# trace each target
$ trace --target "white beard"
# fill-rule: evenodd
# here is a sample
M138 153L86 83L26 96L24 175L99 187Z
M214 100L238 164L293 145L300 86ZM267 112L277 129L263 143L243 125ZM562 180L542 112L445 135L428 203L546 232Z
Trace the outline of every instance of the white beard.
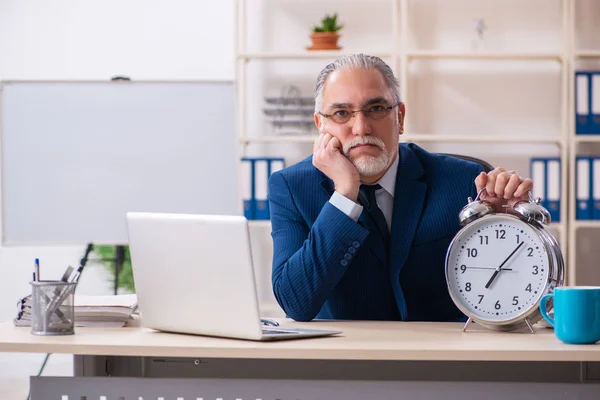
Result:
M375 176L379 174L384 171L389 166L390 162L390 158L387 153L383 153L377 157L363 157L357 160L352 160L353 163L361 176L369 177L370 176Z
M344 145L343 151L345 156L353 163L361 176L369 177L377 175L386 170L391 163L395 154L395 149L391 154L386 150L385 145L381 140L371 136L366 136L362 137L357 137ZM361 144L370 144L375 145L381 149L381 154L377 157L364 155L357 159L352 158L348 153L351 148Z

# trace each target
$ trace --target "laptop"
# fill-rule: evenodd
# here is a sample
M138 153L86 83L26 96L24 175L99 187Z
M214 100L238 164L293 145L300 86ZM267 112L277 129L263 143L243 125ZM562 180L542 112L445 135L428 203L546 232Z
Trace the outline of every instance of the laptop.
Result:
M142 326L161 331L263 341L327 336L343 333L339 331L290 328L263 325L261 321L251 250L248 222L244 216L235 216L131 212L126 215L133 274Z

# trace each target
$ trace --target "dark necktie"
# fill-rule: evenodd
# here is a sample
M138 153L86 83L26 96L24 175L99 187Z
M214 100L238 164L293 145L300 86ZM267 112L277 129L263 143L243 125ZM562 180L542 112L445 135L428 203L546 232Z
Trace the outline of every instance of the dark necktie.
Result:
M379 234L383 240L387 249L389 250L390 233L389 232L384 214L378 206L376 200L375 191L382 187L378 184L374 185L361 185L360 190L360 200L365 210L368 217L374 224Z

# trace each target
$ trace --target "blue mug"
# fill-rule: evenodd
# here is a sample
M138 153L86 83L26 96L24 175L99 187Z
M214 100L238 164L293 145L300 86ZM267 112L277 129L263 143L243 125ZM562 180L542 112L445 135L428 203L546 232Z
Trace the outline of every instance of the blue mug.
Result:
M553 326L556 337L563 342L569 344L593 344L600 341L600 287L578 286L573 286L569 287L559 287L555 288L553 293L546 294L542 297L539 307L543 317ZM546 302L553 297L554 299L554 320L549 316L546 310Z

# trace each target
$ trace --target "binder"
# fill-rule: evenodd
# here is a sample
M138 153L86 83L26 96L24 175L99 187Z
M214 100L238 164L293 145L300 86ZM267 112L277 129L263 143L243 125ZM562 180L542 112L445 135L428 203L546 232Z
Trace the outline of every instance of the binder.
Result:
M600 157L592 157L592 174L591 178L592 190L593 201L592 218L595 220L600 220Z
M283 158L255 157L245 157L241 159L241 180L244 215L248 220L266 220L270 219L270 211L268 201L268 181L272 173L285 168L285 162Z
M546 203L545 207L549 210L552 222L560 222L560 205L561 183L560 158L548 158L546 161L546 197L545 195Z
M591 111L590 126L590 133L595 134L600 134L600 71L591 73L590 92L590 107Z
M269 159L263 158L265 159L254 159L254 172L255 206L256 204L254 218L258 220L268 220L270 216L267 197L269 172Z
M576 134L588 134L592 133L592 122L590 114L591 104L591 84L590 73L579 71L575 75L575 102L576 124Z
M244 215L249 221L255 218L254 213L255 208L254 183L254 160L247 158L241 158L241 171L240 178Z
M546 159L542 158L532 158L530 161L530 175L533 181L533 186L532 193L535 198L541 198L541 205L547 208L546 201Z
M576 220L588 220L592 218L592 205L591 190L592 178L591 161L590 157L576 157Z

